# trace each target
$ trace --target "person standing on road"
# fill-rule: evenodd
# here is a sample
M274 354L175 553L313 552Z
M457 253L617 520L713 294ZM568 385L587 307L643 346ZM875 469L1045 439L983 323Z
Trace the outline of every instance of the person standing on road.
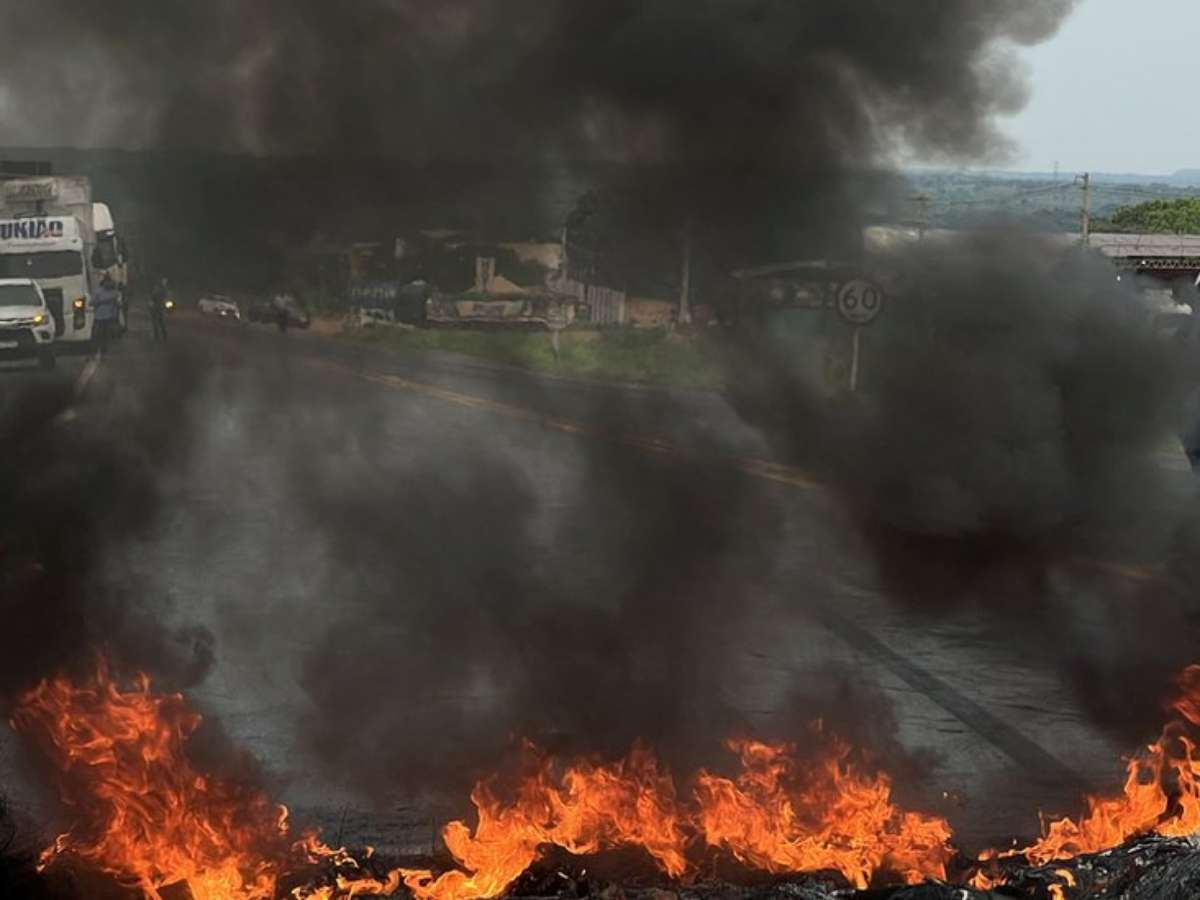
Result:
M149 309L152 329L152 337L155 342L161 341L165 342L167 338L166 319L166 312L167 304L170 298L168 279L164 277L151 293L150 305Z
M286 296L282 294L275 294L272 301L275 313L277 327L281 333L286 333L289 323L289 311L287 307L287 303Z
M99 352L105 352L115 330L118 311L119 296L114 283L109 275L105 275L95 293L93 300L94 310L94 339Z

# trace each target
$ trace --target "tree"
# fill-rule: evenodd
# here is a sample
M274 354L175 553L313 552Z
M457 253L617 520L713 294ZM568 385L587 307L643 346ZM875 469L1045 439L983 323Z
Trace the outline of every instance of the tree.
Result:
M1111 225L1117 230L1135 232L1151 232L1185 234L1200 234L1200 197L1185 197L1171 200L1160 199L1117 209L1110 218Z

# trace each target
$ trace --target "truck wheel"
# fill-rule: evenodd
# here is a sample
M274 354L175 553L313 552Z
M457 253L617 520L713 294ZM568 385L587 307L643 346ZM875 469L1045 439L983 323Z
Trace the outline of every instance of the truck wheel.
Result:
M53 370L56 366L56 357L53 351L44 351L39 354L38 360L40 367L44 370Z

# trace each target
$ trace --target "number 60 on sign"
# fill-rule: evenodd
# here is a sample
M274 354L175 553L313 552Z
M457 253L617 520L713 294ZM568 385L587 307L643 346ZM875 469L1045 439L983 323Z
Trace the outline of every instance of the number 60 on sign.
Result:
M872 282L857 278L842 285L837 292L836 308L844 320L853 325L866 325L873 321L882 310L884 297L882 289Z

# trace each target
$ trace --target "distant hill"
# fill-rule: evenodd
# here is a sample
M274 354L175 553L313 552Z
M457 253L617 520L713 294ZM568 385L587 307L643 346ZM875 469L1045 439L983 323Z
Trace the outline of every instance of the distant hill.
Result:
M959 228L1006 221L1050 232L1074 232L1080 227L1082 192L1072 173L1060 174L1037 172L921 170L907 172L907 178L915 193L925 196L925 201L913 201L912 216L920 215L922 204L931 226ZM1094 222L1099 225L1121 208L1159 199L1175 199L1200 195L1200 170L1187 170L1171 175L1093 174L1091 205Z
M1093 183L1146 186L1161 185L1176 188L1200 187L1200 168L1184 168L1169 174L1104 172L1090 172ZM991 169L931 169L908 172L911 177L932 174L950 174L968 177L983 177L1005 181L1070 182L1078 173L1072 170L1061 170L1057 175L1052 171L1018 171Z

